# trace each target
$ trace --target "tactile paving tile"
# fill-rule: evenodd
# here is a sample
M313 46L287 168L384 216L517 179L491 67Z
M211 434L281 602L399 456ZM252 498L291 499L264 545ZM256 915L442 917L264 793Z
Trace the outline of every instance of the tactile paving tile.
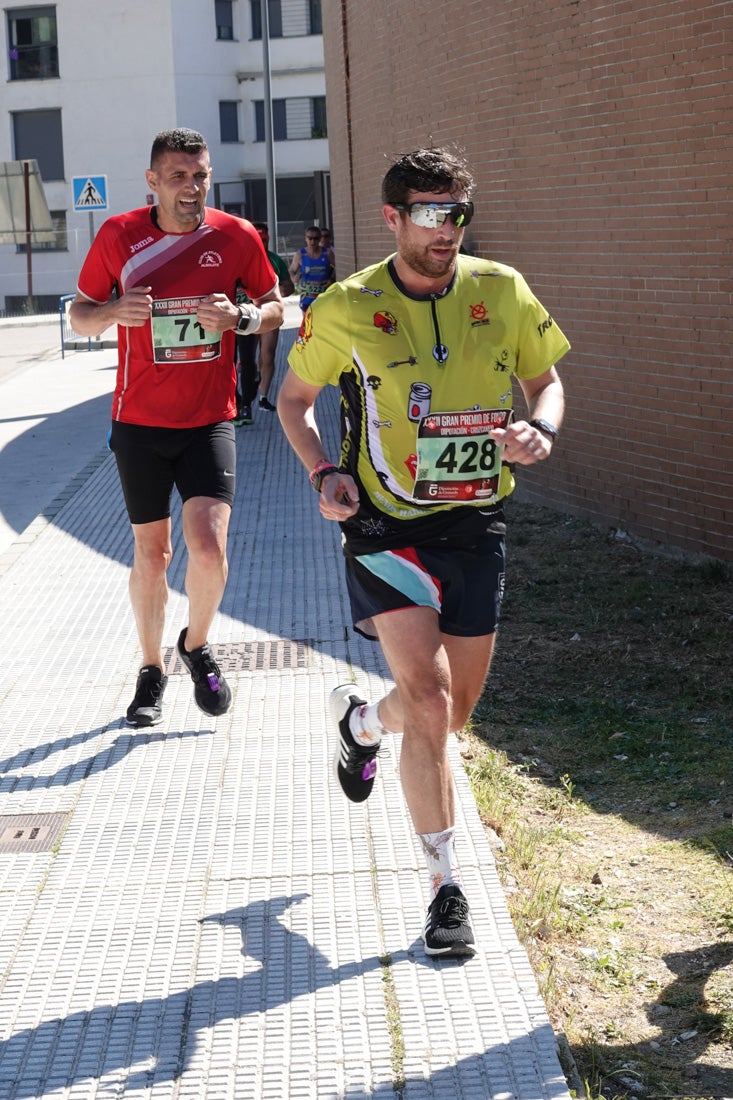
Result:
M517 940L455 742L450 742L459 799L459 851L481 950L472 961L437 963L425 957L420 937L428 884L399 783L399 737L385 746L373 796L361 807L344 800L332 773L327 694L340 682L351 681L371 699L385 691L387 670L379 650L350 631L337 526L322 522L315 498L273 415L259 414L251 428L238 429L238 489L229 535L230 578L210 639L230 654L245 646L264 654L301 639L308 644L307 668L267 660L266 667L226 667L234 699L229 713L214 720L196 710L189 677L179 672L168 680L162 724L146 731L127 728L123 715L134 690L139 658L127 587L132 545L112 459L102 459L30 536L0 575L5 630L0 645L0 814L65 813L69 819L57 851L0 854L0 1100L124 1098L167 1100L392 1100L397 1074L405 1100L568 1099L554 1039L525 953ZM171 651L187 614L178 504L165 642ZM336 399L330 392L319 401L327 448L336 456ZM293 333L281 333L280 370Z

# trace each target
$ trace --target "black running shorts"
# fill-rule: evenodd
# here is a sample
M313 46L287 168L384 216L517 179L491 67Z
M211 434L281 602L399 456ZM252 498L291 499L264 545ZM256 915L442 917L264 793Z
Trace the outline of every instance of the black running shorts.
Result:
M408 547L346 558L346 576L354 626L359 633L368 638L376 638L373 617L386 612L417 606L426 606L436 609L441 633L463 637L478 637L494 633L497 629L505 578L505 539L503 534L485 534L477 541L461 547L431 546Z
M109 444L115 456L130 523L141 524L169 518L172 489L176 487L183 502L194 497L210 497L231 505L234 499L236 466L235 430L230 420L201 427L174 429L143 426L113 421Z

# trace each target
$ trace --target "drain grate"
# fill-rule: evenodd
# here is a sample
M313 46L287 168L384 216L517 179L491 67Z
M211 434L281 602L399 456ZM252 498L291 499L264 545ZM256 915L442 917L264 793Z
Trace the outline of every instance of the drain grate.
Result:
M68 817L68 813L47 813L45 814L28 814L0 816L0 854L47 851L52 847L60 833Z
M309 641L299 640L277 640L220 644L212 644L211 648L222 673L253 672L271 670L290 670L307 669L311 663L311 649ZM164 650L165 673L170 676L180 676L189 674L182 662L174 646Z

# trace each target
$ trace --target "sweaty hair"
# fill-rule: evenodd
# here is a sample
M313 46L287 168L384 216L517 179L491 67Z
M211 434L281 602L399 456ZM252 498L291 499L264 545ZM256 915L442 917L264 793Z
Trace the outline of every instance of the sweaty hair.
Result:
M472 193L474 185L473 177L465 162L460 156L441 148L429 148L417 150L399 157L385 175L382 185L382 198L384 203L390 204L406 202L410 191L435 193L448 192L452 195L462 193L468 197Z
M167 152L181 152L194 155L208 149L206 141L200 133L188 128L178 128L159 132L153 142L150 159L150 168L154 168L157 160Z

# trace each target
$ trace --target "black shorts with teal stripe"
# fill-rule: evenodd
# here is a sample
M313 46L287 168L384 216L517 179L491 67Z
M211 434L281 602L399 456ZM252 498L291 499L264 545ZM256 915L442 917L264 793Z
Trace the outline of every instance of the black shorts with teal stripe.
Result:
M463 637L478 637L494 633L498 625L505 578L505 536L491 533L459 547L439 543L429 546L408 547L346 557L346 576L354 626L357 632L370 639L377 637L372 620L379 614L410 607L423 606L435 608L441 633Z

